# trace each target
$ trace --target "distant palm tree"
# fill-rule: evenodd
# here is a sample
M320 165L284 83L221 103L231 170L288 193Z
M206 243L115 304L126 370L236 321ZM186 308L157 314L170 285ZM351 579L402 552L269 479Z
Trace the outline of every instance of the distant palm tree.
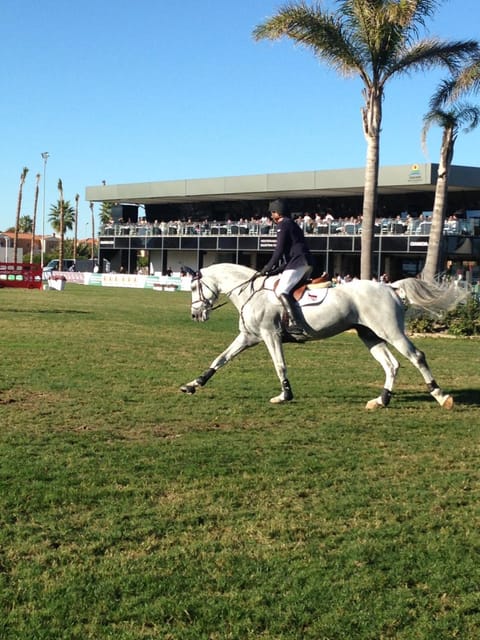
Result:
M476 112L477 108L470 105L463 105L459 104L459 100L470 93L477 94L480 90L480 54L471 60L466 66L459 70L457 74L448 79L443 81L430 101L430 113L440 113L440 121L436 123L443 127L443 118L442 113L454 111L452 112L458 116L458 127L462 126L465 122L468 126L464 130L467 132L478 126L478 116ZM431 277L432 271L435 259L432 254L431 262L428 266L428 271L426 263L424 271L424 277ZM437 191L442 191L442 184L437 182ZM444 139L442 141L441 155L444 148ZM439 198L441 203L441 194L439 193ZM434 245L432 245L432 251L434 251ZM453 145L452 147L452 157L453 155Z
M431 108L424 118L424 125L422 131L422 143L425 147L427 134L431 126L435 124L441 127L443 131L433 209L427 254L422 276L426 280L434 280L438 270L441 244L447 204L449 173L453 158L456 139L460 131L469 132L476 128L480 122L480 108L469 104L459 103L454 103L447 109L441 109L438 105L438 94L431 100Z
M29 169L26 167L24 167L21 174L20 179L19 189L17 203L16 219L14 237L14 262L18 262L18 238L21 209L22 202L23 188Z
M30 257L30 263L33 263L33 259L35 238L36 228L37 212L39 192L40 173L36 173L36 181L34 201L33 217L32 224L31 232Z
M363 129L367 145L362 224L361 277L367 279L371 277L372 263L373 235L377 201L381 124L385 85L392 77L407 74L417 70L427 70L440 65L447 67L453 74L461 63L479 52L479 47L476 41L445 42L435 38L418 39L418 32L441 4L443 0L337 0L338 9L335 13L324 10L318 2L309 7L304 1L285 5L278 13L255 28L253 35L257 40L266 38L274 40L285 36L312 50L314 55L344 76L359 76L363 84L364 105L362 109Z
M31 216L29 215L24 215L20 217L18 227L19 233L31 233L33 225L33 221Z
M63 184L61 179L59 179L57 187L59 192L59 199L56 206L52 205L50 211L49 221L52 227L59 235L59 270L63 267L64 249L64 239L65 231L73 228L75 216L75 211L68 200L64 200Z
M101 205L99 217L101 225L106 225L110 222L112 215L112 208L113 204L108 202L102 202Z
M71 204L69 200L63 200L63 207L64 229L65 232L73 229L75 217L75 208ZM59 199L56 205L50 206L49 222L51 226L56 233L60 233L60 209L61 203Z

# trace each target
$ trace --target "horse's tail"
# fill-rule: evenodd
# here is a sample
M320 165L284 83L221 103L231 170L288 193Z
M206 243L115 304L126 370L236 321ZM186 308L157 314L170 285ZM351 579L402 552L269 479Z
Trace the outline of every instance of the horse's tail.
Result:
M396 281L391 285L402 299L417 308L428 311L436 315L440 315L445 312L453 309L459 304L465 301L470 293L468 288L463 282L461 287L456 281L444 282L429 282L415 278L408 278Z

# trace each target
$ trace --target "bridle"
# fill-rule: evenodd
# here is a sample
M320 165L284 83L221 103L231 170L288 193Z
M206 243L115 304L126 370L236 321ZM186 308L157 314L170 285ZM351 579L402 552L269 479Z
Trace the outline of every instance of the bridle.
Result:
M201 304L205 310L212 311L214 303L218 298L218 293L203 280L201 272L198 272L192 280L192 285L196 282L197 284L198 300L192 302L192 306L196 305ZM212 295L210 299L205 295L204 288L208 290Z
M197 284L198 299L192 302L192 310L198 306L193 315L198 317L201 312L205 317L209 313L218 309L227 304L227 301L214 306L216 300L218 300L218 293L203 280L201 271L199 271L192 280L192 286L195 281ZM254 282L256 275L239 284L234 286L231 290L224 293L228 298L235 290ZM205 294L204 286L212 295L209 299Z

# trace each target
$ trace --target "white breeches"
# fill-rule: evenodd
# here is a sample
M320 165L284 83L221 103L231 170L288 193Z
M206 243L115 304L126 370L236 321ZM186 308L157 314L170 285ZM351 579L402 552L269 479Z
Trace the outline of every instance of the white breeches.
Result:
M304 265L294 269L287 269L282 272L275 292L277 297L283 294L289 294L300 281L311 273L312 267L308 265Z

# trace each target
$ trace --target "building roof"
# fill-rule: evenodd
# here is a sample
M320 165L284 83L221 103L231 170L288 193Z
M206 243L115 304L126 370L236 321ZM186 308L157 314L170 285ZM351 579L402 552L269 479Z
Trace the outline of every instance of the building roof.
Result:
M107 202L129 204L159 204L210 201L260 200L274 197L297 198L362 196L364 181L364 168L348 169L279 173L239 176L165 181L92 186L86 187L86 200L93 202ZM438 172L438 164L426 163L418 164L380 167L378 189L379 194L389 194L434 191ZM478 191L480 187L480 168L453 165L450 170L449 183L449 191Z

